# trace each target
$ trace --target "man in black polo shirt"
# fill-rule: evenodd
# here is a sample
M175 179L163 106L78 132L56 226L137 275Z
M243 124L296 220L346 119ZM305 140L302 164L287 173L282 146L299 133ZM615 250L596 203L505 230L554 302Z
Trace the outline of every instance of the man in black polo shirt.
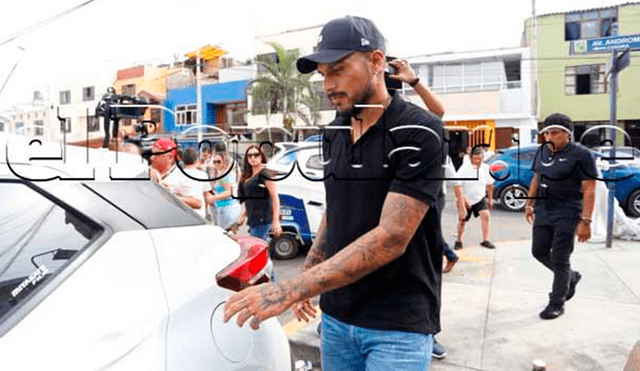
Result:
M530 186L525 212L526 220L533 225L532 254L541 263L553 272L554 277L548 305L540 314L541 319L554 319L564 313L564 303L573 297L581 276L579 272L570 270L570 256L574 247L574 241L576 233L580 242L588 241L591 234L590 226L595 197L595 180L597 173L594 160L587 149L580 144L571 142L573 125L569 117L561 114L552 114L544 122L543 134L546 142L539 148L533 165L534 177Z
M256 328L260 321L279 314L294 304L294 314L303 319L315 314L309 298L322 293L320 305L323 312L321 337L323 370L363 370L367 369L428 370L434 334L440 330L439 318L442 262L442 249L438 241L439 219L434 203L440 191L443 175L442 125L437 117L387 91L384 80L385 56L384 38L370 20L356 17L345 17L328 22L321 31L316 52L297 61L297 68L305 74L317 70L323 78L323 88L340 113L324 132L325 180L327 208L301 275L290 281L248 288L232 297L225 306L225 321L239 312L237 321L241 325L252 317L251 325Z

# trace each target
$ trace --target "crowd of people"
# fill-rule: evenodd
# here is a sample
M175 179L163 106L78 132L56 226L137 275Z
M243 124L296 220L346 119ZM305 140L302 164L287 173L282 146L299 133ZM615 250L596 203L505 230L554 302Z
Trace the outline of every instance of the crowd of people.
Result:
M213 148L205 147L198 151L192 147L181 149L171 138L160 138L154 143L150 160L150 178L165 188L186 205L214 224L233 233L237 233L240 226L247 224L249 235L268 241L273 237L277 237L283 232L280 223L280 206L277 183L271 180L272 174L265 167L267 156L258 145L250 145L246 150L243 161L240 179L236 180L236 175L224 143L217 143Z

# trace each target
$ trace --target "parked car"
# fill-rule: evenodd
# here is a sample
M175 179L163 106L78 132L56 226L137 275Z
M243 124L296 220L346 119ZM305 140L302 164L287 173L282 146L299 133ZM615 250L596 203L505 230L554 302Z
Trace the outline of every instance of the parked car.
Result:
M593 150L602 154L604 160L614 159L617 162L635 164L633 163L640 165L640 150L634 147L616 147L615 159L612 155L612 146L600 146L592 148Z
M70 147L36 145L0 136L0 320L0 359L5 370L212 370L291 370L291 360L287 339L276 317L263 322L257 331L222 321L224 303L236 291L268 280L266 243L253 237L233 238L221 229L211 225L157 184L144 179L130 179L146 168L140 157L119 153L119 163L112 162L114 153ZM94 172L80 166L86 159ZM100 166L110 162L110 171Z
M284 233L271 241L277 258L282 259L290 259L296 257L301 248L309 248L315 237L325 208L325 192L322 180L323 174L321 143L317 142L304 143L277 143L276 147L280 149L268 163L266 167L276 172L276 177L280 198L282 219L281 224Z
M494 198L499 199L502 206L506 209L512 211L520 211L524 209L528 187L533 177L532 166L535 154L539 146L535 145L530 145L499 150L494 155L489 157L485 162L489 164L491 173L495 180L494 187ZM640 167L635 165L621 162L617 162L611 168L613 173L605 173L602 178L608 180L607 184L615 180L615 196L622 208L631 216L640 216ZM593 151L594 157L602 157L601 153Z

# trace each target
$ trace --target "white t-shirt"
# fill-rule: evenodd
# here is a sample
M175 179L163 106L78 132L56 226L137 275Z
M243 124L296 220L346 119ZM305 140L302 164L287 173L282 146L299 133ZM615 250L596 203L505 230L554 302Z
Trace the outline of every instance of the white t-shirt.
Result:
M205 207L204 193L212 189L209 181L199 181L191 179L183 174L181 170L174 166L167 176L160 181L169 185L170 192L178 196L197 198L201 203L201 207L198 209L193 209L204 218L206 216ZM195 169L184 169L184 172L197 179L207 179L208 177L205 171Z
M460 179L468 179L466 180L457 180L455 185L461 185L463 189L463 193L466 197L471 205L478 203L486 196L486 185L494 183L494 179L490 174L489 167L485 162L481 163L480 168L476 169L470 161L464 163L459 169L456 176Z

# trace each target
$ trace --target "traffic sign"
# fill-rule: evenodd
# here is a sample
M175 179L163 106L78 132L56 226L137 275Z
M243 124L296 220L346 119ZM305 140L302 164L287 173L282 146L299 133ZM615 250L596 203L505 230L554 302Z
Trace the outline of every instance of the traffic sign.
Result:
M606 75L608 75L614 72L618 73L630 65L630 60L631 56L630 49L627 49L619 55L615 55L618 53L611 54L613 55L606 61L605 67Z
M630 35L615 36L595 39L573 40L571 44L570 53L573 54L600 53L608 52L625 49L640 50L640 34Z

